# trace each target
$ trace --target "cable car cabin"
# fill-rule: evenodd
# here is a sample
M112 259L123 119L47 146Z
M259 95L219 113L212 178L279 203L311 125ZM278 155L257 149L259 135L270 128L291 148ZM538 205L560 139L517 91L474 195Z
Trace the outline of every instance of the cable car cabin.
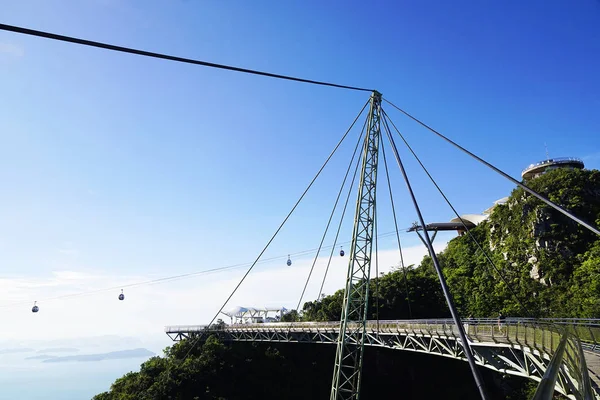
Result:
M124 300L124 297L123 290L121 290L121 294L119 294L118 299L120 300Z
M291 266L292 264L292 262L289 255L288 254L288 259L286 264L288 265L286 266Z
M32 311L33 313L37 313L39 311L39 307L35 304L38 302L34 302L34 306L32 307Z
M343 249L342 247L340 250L340 253L339 253L342 258L345 254L344 250Z

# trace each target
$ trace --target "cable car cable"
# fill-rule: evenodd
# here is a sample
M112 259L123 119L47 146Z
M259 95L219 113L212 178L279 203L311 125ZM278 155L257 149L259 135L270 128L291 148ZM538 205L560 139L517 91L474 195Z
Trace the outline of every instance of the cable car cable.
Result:
M351 158L347 168L342 182L328 220L316 253L300 296L296 310L299 310L315 266L330 226L332 220L336 210L345 185L356 156L361 144L361 140L364 134L368 118L366 118L356 144ZM335 246L335 241L330 256L331 260ZM362 154L362 150L361 148L360 154Z
M110 287L90 291L68 294L42 299L41 302L45 302L89 295L112 291L122 288L128 288L152 284L181 279L186 277L203 275L221 271L243 267L248 265L248 263L239 264L211 269L173 276L129 284ZM13 303L1 305L0 308L4 308L26 304L26 301L21 301Z
M125 47L99 42L62 35L15 26L4 24L0 24L0 30L8 31L33 36L54 40L120 52L161 59L178 62L198 65L213 68L263 76L273 78L338 88L359 91L365 91L372 92L374 89L369 89L338 84L329 82L319 81L255 70L221 64L169 55Z
M347 209L354 185L358 176L358 171L361 164L362 150L361 151L361 156L357 159L352 181L351 182L342 212L334 241L334 245L331 249L331 252L328 261L321 284L317 297L320 298L323 293L323 289L328 273L335 248L341 229Z
M370 103L370 99L368 99L350 126L336 145L325 161L310 182L290 211L281 223L257 257L230 294L208 325L211 326L224 308L250 273L259 260L288 220L296 209L322 172L338 149L344 141L362 114L366 107ZM192 342L191 347L181 361L183 362L194 348L199 339L199 337Z
M129 288L164 283L178 280L189 277L199 276L251 266L252 262L246 262L237 264L188 273L170 276L123 285L114 286L105 288L82 292L67 294L48 298L40 300L42 302L73 298L117 290L121 288ZM0 308L7 308L15 306L21 306L29 303L29 299L17 302L0 305ZM314 248L293 253L290 254L293 256L300 256L306 254L312 254L318 249ZM279 260L287 256L275 256L261 260L256 264L263 264L272 261ZM380 238L387 237L392 235L396 232L392 231L379 235ZM323 246L323 249L335 248L335 245ZM347 244L352 242L348 241L342 243ZM409 229L409 227L403 229Z

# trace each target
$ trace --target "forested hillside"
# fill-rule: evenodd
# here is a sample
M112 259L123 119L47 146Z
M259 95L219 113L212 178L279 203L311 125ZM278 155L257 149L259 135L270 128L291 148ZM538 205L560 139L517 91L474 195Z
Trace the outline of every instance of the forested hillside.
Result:
M96 396L93 400L150 400L165 399L182 400L205 399L217 400L230 399L329 399L335 346L324 345L296 344L235 343L226 345L212 337L204 344L200 344L186 357L190 342L177 343L165 352L165 357L154 357L142 364L140 372L132 372L114 382L110 391ZM467 363L441 357L385 349L365 348L362 399L402 398L407 399L477 399L479 395L472 378ZM488 370L483 370L483 375L493 399L521 399L526 391L530 389L526 381L520 378L507 377L503 380L501 376Z
M487 221L473 229L472 233L483 248L483 253L468 235L456 237L438 257L460 314L464 317L494 317L500 312L509 316L561 317L600 317L600 240L592 233L520 189L514 189L506 204L498 206ZM212 338L205 345L199 346L182 362L190 344L184 342L167 349L163 358L155 357L143 364L140 373L131 373L116 381L109 392L96 396L95 400L124 399L260 399L328 398L335 347L322 345L275 345L238 343L225 345ZM400 391L404 398L478 398L477 393L466 363L437 357L383 349L366 349L363 399L397 397ZM391 319L449 317L448 311L429 257L425 257L421 264L405 272L397 270L374 279L370 287L370 318ZM593 225L600 226L600 171L558 169L532 180L529 186ZM322 321L338 321L340 316L343 294L341 290L333 294L304 304L302 311L288 314L287 320ZM518 378L501 376L484 369L485 380L496 399L524 399L533 385ZM486 257L487 253L494 265Z

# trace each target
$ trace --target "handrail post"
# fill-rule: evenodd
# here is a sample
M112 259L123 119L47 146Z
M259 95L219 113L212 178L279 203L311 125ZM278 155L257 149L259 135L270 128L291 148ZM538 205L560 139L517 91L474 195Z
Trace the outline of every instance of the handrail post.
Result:
M590 335L594 344L593 347L594 351L596 348L596 347L598 344L595 337L593 333L592 327L588 326L588 329L590 333Z

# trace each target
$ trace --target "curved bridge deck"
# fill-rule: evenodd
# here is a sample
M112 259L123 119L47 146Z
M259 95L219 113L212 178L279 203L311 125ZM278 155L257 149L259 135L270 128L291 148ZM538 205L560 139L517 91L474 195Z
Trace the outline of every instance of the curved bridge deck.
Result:
M586 377L583 371L589 369L589 376L596 391L592 396L599 400L598 388L600 382L593 382L600 374L600 325L597 320L553 320L507 319L500 324L494 319L463 320L477 363L481 366L503 373L525 377L540 382L563 336L567 331L569 338L555 388L559 392L572 399L581 399ZM456 327L451 319L424 320L367 321L365 345L432 354L466 361ZM166 326L165 331L173 341L193 337L202 340L210 335L216 335L225 341L260 341L271 342L336 344L340 322L298 322L290 323L271 323L205 326L201 325L177 326Z

